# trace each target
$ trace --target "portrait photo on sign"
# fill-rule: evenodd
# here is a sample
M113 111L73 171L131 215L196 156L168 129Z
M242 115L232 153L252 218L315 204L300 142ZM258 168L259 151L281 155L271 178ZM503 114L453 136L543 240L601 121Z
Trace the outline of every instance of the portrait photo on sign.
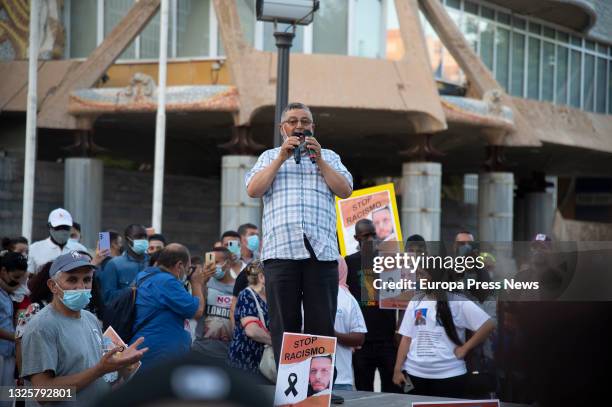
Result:
M336 337L331 337L289 333L284 333L277 378L275 393L275 406L303 406L316 407L329 406L331 402L331 392L333 384L336 344Z
M344 199L336 198L337 220L337 226L341 255L346 256L355 253L359 250L358 245L354 237L356 223L362 219L367 219L373 222L378 240L387 242L396 241L403 241L395 195L394 183L390 183L373 187L357 190L348 198Z

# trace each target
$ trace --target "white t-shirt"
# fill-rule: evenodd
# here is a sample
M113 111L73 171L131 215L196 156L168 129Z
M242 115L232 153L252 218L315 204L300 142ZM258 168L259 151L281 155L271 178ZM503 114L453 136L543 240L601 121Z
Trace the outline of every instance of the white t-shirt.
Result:
M410 348L406 360L403 365L403 370L416 377L440 379L458 376L467 373L465 361L457 358L454 354L454 350L457 346L447 335L441 322L437 322L436 313L436 301L431 300L427 297L410 301L399 330L399 334L412 338ZM477 331L490 317L472 301L466 299L460 300L452 300L453 296L449 295L449 305L460 341L465 342L465 330Z
M88 251L82 244L68 241L65 246L62 248L51 241L50 236L49 238L32 243L29 249L28 262L28 273L36 274L43 265L54 260L61 255L74 251Z
M339 287L338 291L337 310L334 327L335 330L340 333L367 333L367 328L361 310L357 301L349 292L341 287ZM336 361L337 375L335 384L353 384L352 351L350 347L337 344L336 355Z

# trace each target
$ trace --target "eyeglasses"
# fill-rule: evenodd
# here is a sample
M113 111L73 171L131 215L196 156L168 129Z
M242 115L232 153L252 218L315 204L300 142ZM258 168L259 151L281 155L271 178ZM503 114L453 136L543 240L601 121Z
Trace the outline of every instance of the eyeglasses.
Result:
M298 122L302 124L302 126L308 126L310 125L314 122L308 118L302 118L300 119L293 117L283 122L288 124L293 127L297 126Z

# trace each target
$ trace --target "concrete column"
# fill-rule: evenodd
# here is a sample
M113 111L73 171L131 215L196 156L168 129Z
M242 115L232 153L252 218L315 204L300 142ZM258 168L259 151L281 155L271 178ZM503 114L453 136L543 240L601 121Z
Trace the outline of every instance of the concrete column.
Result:
M404 240L411 235L419 234L429 241L440 241L441 194L442 164L432 162L409 162L402 165L402 200L401 217L402 233Z
M227 155L222 157L221 188L221 211L220 234L227 230L236 230L241 224L249 222L254 224L261 228L261 200L257 198L251 198L247 195L246 188L244 181L245 174L251 169L257 160L257 157L245 155Z
M464 174L464 182L463 186L464 196L464 204L478 204L478 174Z
M64 189L64 203L65 209L69 211L75 221L81 224L82 232L81 243L91 249L95 249L97 240L97 234L101 229L101 225L103 194L104 173L102 160L88 158L67 158L65 162Z
M513 204L514 174L509 172L487 172L479 174L478 197L478 234L477 239L481 241L497 242L512 241L513 237Z
M558 177L556 176L546 176L545 178L546 182L552 184L551 186L547 186L546 189L547 193L551 194L552 198L553 215L557 208L558 192Z
M526 229L527 219L526 199L523 193L522 197L518 195L514 202L513 239L517 241L527 241L529 240L527 227Z
M552 230L552 225L554 213L553 206L553 194L546 192L530 192L525 195L526 215L526 228L527 234L526 236L527 240L531 240L538 233L550 234Z

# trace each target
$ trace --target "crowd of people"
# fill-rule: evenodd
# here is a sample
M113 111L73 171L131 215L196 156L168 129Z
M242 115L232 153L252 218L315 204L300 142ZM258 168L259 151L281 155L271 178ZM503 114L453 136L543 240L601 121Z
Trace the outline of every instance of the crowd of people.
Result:
M417 293L402 312L380 308L365 297L363 261L387 236L378 236L376 223L365 218L356 223L354 238L360 250L344 258L337 254L335 196L346 198L352 194L352 177L335 152L321 148L315 137L292 137L305 129L314 130L311 111L303 104L290 104L282 116L283 146L264 152L245 179L248 195L264 199L263 235L256 224L246 223L223 233L214 245L193 256L181 243L169 243L164 235L150 233L144 225L131 224L121 233L109 230L110 250L86 249L80 242L81 228L68 211L58 207L48 215L48 238L30 244L25 238L4 239L0 265L0 385L75 386L79 400L91 400L121 386L127 380L189 354L200 355L244 372L256 383L271 383L259 368L266 349L272 347L277 365L284 331L337 337L333 390L373 391L375 371L379 371L382 391L436 396L488 398L500 393L502 379L495 355L516 345L498 340L503 329L508 340L516 331L511 312L504 314L502 328L495 299L478 289L455 295L437 289ZM470 231L462 231L455 236L454 255L476 255L479 247ZM102 335L112 320L121 325L112 327L125 334L126 347L110 347ZM416 234L406 241L406 252L427 253L427 243ZM480 280L490 279L495 267L495 256L482 252L487 267L476 276ZM417 277L437 281L447 278L436 270L417 270ZM293 150L301 148L314 159L294 162ZM321 381L319 369L311 369L310 384ZM342 402L335 394L331 401Z

